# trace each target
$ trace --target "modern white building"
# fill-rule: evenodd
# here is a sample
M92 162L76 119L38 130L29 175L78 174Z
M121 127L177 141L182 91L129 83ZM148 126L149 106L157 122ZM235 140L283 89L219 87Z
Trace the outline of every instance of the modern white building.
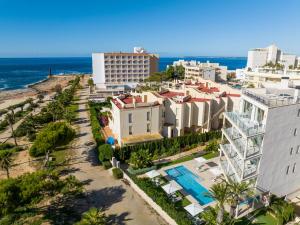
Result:
M192 79L196 80L198 78L202 78L206 80L209 80L214 81L219 80L226 81L227 75L227 66L222 66L218 63L210 63L209 61L205 63L200 63L202 62L192 60L192 61L179 60L174 62L173 61L173 66L177 66L182 65L185 69L185 78L188 79Z
M205 83L183 83L174 87L164 88L158 92L152 92L134 93L130 96L122 96L117 97L112 100L112 116L109 122L109 126L118 142L121 145L148 141L165 137L174 137L183 135L192 132L201 132L208 131L212 129L219 129L222 125L222 112L236 110L239 104L240 91L232 88L226 85L221 85L207 80Z
M267 63L278 64L282 64L285 68L289 68L291 65L293 68L298 65L297 64L296 60L297 56L296 55L283 53L276 45L273 44L265 48L259 48L253 49L248 51L247 68L248 69L252 70L256 68L264 67Z
M279 196L284 196L300 189L300 95L299 89L291 88L285 88L277 89L272 88L254 89L244 89L241 98L239 110L236 112L228 112L224 113L224 122L222 132L222 143L220 146L220 165L226 178L230 178L239 182L244 181L251 181L257 189L263 192L270 192Z
M139 47L135 47L133 53L114 52L110 53L92 53L93 79L94 83L98 89L105 89L112 90L117 89L118 91L123 89L127 87L134 87L137 83L142 82L152 74L158 71L158 55L152 54L147 53L143 48Z

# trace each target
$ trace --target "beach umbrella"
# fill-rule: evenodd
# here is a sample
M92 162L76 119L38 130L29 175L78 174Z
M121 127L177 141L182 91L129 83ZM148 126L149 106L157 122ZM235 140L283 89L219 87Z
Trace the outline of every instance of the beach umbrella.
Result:
M168 194L171 194L177 191L182 189L182 187L173 180L171 182L166 185L162 186L163 190Z
M155 177L160 176L160 174L161 173L157 172L157 170L152 170L146 173L146 175L151 179Z
M108 136L107 142L108 144L113 145L115 144L115 139L114 138L110 136L109 138Z
M202 212L203 212L203 208L198 204L193 203L183 208L185 209L185 210L194 217L195 216Z

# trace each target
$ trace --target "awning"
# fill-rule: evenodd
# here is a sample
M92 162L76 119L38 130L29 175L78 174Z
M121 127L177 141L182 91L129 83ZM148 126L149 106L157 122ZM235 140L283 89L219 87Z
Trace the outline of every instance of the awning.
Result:
M183 208L185 209L185 210L194 217L195 216L202 212L203 212L203 208L198 204L193 203Z
M151 179L155 177L160 176L160 173L155 170L152 170L146 173L146 175Z
M173 180L168 184L163 186L162 185L163 190L168 194L171 194L177 191L182 189L182 187Z

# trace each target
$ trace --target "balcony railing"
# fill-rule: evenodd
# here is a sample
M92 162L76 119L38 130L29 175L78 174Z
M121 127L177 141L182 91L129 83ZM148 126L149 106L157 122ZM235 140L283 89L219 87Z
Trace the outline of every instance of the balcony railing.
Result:
M246 136L253 136L255 135L264 133L264 125L262 125L252 121L247 117L240 114L236 112L225 112L225 116L231 120Z
M225 145L220 145L222 150L224 151L234 168L237 173L237 174L240 178L242 174L242 159L238 160L238 156L239 157L236 152L231 149L230 144L223 144Z
M254 144L254 142L253 137L249 138L248 137L248 146L246 139L241 136L233 127L229 128L224 128L223 131L229 142L233 144L234 148L243 156L248 157L255 155L256 153L260 153L261 148L258 145ZM249 146L250 142L251 144L251 146ZM245 152L246 150L246 154L245 156Z

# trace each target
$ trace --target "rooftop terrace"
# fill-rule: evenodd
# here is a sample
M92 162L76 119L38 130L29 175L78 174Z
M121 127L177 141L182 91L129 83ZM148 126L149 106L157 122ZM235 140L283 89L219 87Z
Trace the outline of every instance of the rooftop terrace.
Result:
M299 90L290 88L288 89L280 89L262 88L259 88L255 89L246 89L242 90L243 95L247 96L269 107L276 107L300 103L300 97Z

